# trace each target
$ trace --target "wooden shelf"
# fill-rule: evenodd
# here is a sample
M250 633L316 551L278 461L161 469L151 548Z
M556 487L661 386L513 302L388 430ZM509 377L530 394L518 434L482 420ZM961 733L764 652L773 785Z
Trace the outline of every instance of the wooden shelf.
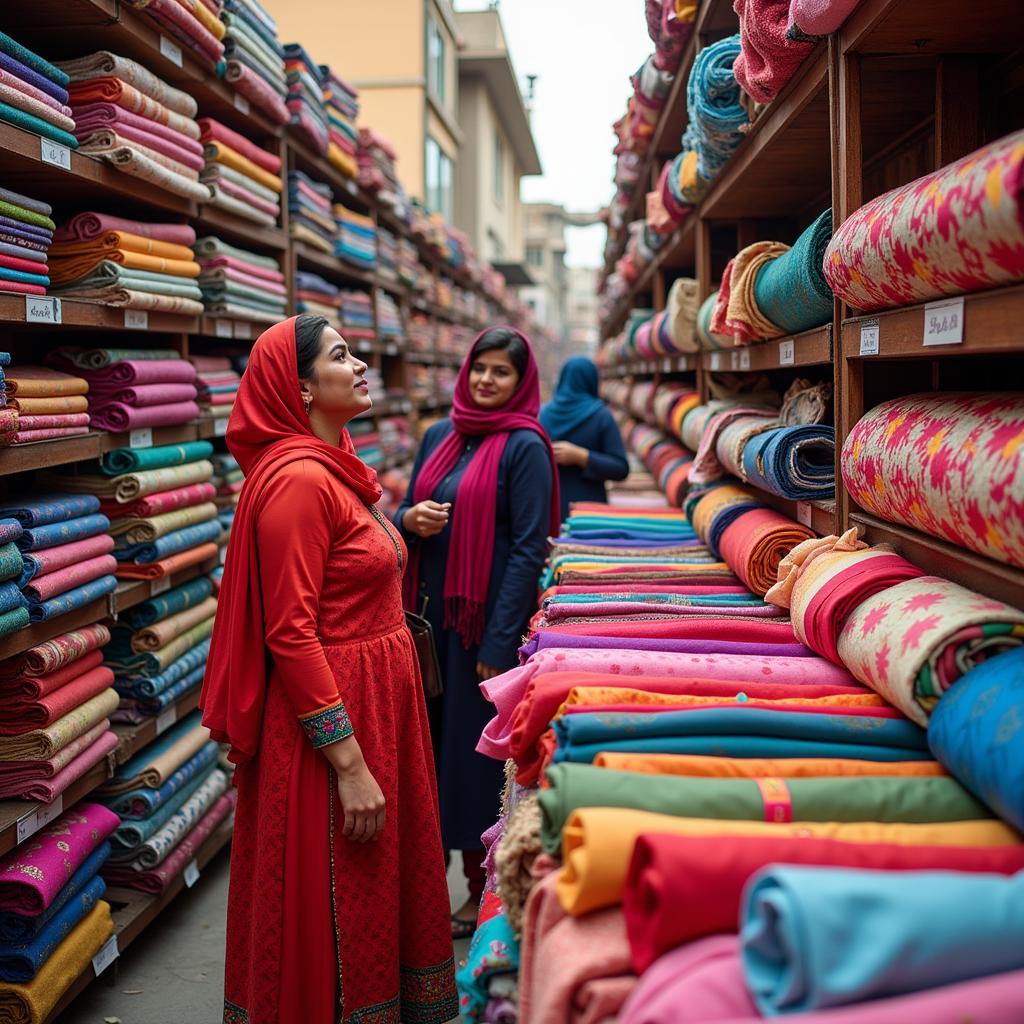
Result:
M300 241L292 239L292 244L299 266L320 274L328 279L346 286L361 285L370 288L375 282L375 276L372 272L356 268L336 257L320 251Z
M204 314L200 319L200 325L197 333L201 336L223 340L240 340L248 342L254 341L270 325L247 320L225 317L217 317Z
M222 208L207 204L201 204L192 222L200 238L209 233L246 249L278 255L288 248L288 237L280 227L268 227L237 216ZM286 201L287 197L283 196L281 201Z
M70 298L60 298L60 326L105 331L124 331L138 335L143 339L154 333L196 333L199 328L199 317L150 311L145 312L145 329L126 326L126 316L138 323L139 312ZM37 330L53 331L56 325L49 323L26 322L26 298L24 294L4 293L0 297L0 321L9 326Z
M762 372L775 369L795 368L819 365L830 365L832 361L832 325L828 324L794 336L714 352L706 350L700 354L701 364L705 370L713 372Z
M701 361L702 353L691 354L662 357L654 361L643 361L620 364L602 369L602 375L605 379L691 372L696 371L698 365Z

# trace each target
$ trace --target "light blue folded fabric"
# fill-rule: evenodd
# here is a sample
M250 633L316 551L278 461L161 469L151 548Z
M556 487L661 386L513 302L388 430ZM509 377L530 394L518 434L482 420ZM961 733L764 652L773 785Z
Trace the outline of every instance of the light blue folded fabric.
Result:
M67 521L99 512L101 505L100 499L93 495L47 494L17 502L0 504L0 518L10 517L19 521L24 528L38 527Z
M30 621L34 623L44 622L78 609L114 591L118 582L114 575L106 575L42 602L30 602L29 607Z
M745 443L742 454L743 469L751 483L773 494L792 500L809 500L833 497L835 492L835 429L832 425L809 424L776 428L753 436Z
M209 521L184 528L167 534L152 542L133 545L125 549L115 551L115 556L119 562L135 562L139 564L148 564L218 539L220 534L220 526L215 518Z

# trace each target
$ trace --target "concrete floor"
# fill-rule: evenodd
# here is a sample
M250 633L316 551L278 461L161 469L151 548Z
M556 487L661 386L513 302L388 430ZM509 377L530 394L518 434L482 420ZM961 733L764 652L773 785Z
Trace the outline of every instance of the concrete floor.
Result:
M62 1024L220 1024L222 1016L224 946L229 863L228 849L223 851L204 871L194 888L184 890L144 934L59 1018ZM459 855L455 853L449 875L449 889L453 908L461 905L467 896ZM469 940L456 944L456 962L465 957Z

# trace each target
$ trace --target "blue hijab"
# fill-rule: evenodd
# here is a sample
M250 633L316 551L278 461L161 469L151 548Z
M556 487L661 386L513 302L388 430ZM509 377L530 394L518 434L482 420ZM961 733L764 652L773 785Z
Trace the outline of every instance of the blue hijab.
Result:
M603 409L605 405L598 396L598 371L594 362L585 356L573 356L562 366L553 400L544 405L539 416L540 422L552 440L564 439L570 432Z

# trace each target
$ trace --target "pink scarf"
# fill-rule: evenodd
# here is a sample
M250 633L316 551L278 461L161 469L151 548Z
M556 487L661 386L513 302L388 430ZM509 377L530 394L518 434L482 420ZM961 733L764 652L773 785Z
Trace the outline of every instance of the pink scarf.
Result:
M528 351L528 365L511 400L503 407L493 410L482 410L471 397L469 377L473 353L484 331L478 336L459 372L451 417L454 429L425 461L414 486L413 503L428 500L457 463L470 437L484 437L459 483L451 524L452 532L444 588L445 628L455 628L467 649L480 643L483 634L485 605L492 567L499 465L511 430L532 429L546 441L551 461L552 481L550 533L556 535L560 522L557 466L547 437L537 418L540 408L539 377L536 362L527 338L516 330ZM405 607L417 611L419 576L419 546L414 544L404 584Z

